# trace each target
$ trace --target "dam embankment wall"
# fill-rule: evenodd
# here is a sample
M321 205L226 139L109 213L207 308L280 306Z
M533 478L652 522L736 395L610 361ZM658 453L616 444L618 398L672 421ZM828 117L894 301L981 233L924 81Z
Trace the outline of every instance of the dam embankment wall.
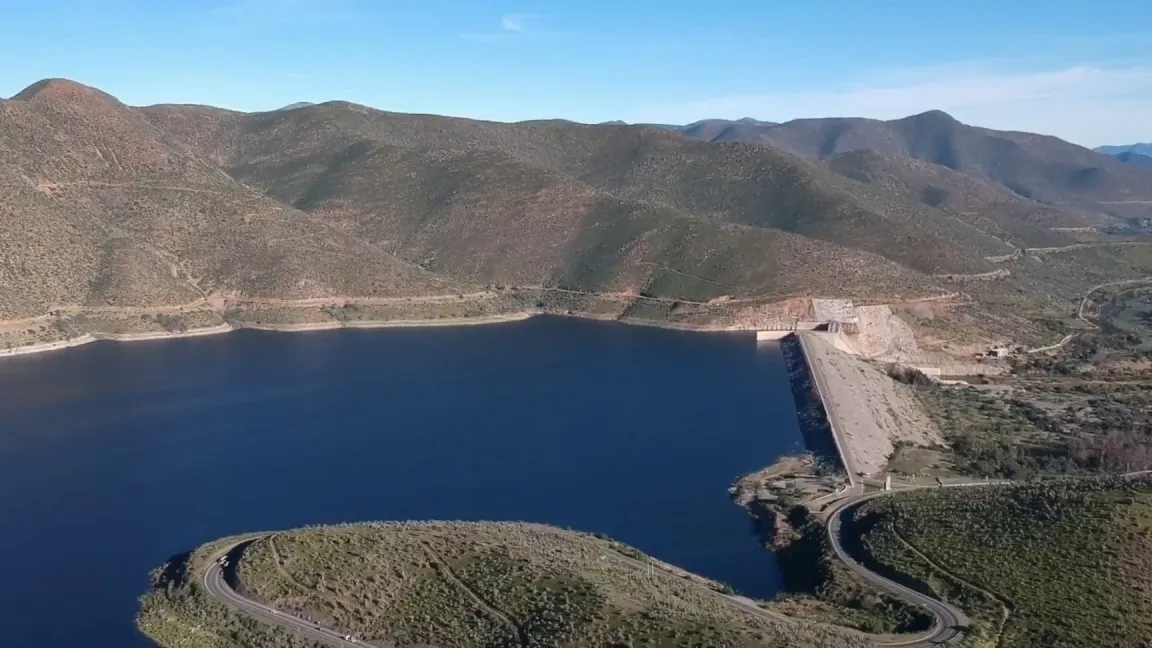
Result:
M802 434L808 449L821 461L844 470L853 485L856 478L846 464L844 452L826 406L817 367L812 363L804 346L803 333L793 333L779 338L780 349L788 372L793 398Z

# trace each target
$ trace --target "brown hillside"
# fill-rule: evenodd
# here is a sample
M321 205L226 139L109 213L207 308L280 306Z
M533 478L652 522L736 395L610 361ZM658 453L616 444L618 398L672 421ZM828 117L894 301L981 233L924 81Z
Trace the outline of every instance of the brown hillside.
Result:
M630 290L701 299L727 294L759 294L821 290L820 271L831 277L842 267L875 266L876 273L855 274L837 288L868 294L868 277L904 294L930 290L928 279L908 269L876 257L772 229L738 226L699 216L652 197L621 198L602 181L601 187L556 170L572 163L552 158L548 169L492 148L440 148L383 144L385 138L359 139L369 128L355 121L336 132L326 131L333 122L299 108L286 126L280 114L252 116L257 125L238 146L252 162L231 167L233 175L279 199L427 268L469 281L561 285L593 290ZM187 124L187 115L172 107L163 107L165 123ZM805 272L788 272L783 262L810 253ZM550 151L524 147L524 158L549 160ZM477 123L488 144L500 143L484 123ZM229 133L246 131L230 123L220 130ZM741 240L758 241L759 255ZM270 133L279 138L275 147L265 142ZM611 152L583 153L605 159ZM553 123L546 128L575 128ZM604 162L603 173L616 172ZM198 132L185 137L204 139ZM309 133L326 132L322 139Z
M1002 264L1017 246L1064 241L1049 229L1068 217L946 168L867 153L813 161L760 143L700 143L660 129L619 125L590 126L555 120L512 124L383 112L339 101L251 115L202 106L127 107L104 93L72 82L50 79L0 104L0 279L0 320L36 316L56 309L196 304L200 325L224 310L259 325L262 317L286 324L316 318L432 318L499 314L532 307L580 310L594 301L564 290L500 291L464 296L491 284L610 293L598 314L633 313L627 293L659 297L650 311L726 296L778 299L809 294L883 300L932 296L961 290L996 305L1012 318L1023 317L1042 292L1046 311L1058 312L1104 270L1035 259ZM411 300L412 308L368 297L441 296L447 300ZM313 316L299 316L285 300L307 300ZM354 314L357 298L378 310Z
M921 206L902 201L881 211L860 206L826 172L773 148L743 144L708 145L654 129L620 126L588 126L562 122L504 124L422 115L398 115L338 102L293 110L244 116L215 114L195 123L200 114L169 106L144 109L150 119L210 152L221 150L220 140L232 142L230 174L306 211L319 208L315 201L297 202L319 191L327 200L355 206L364 200L338 177L366 151L387 147L436 161L463 151L495 155L502 161L484 169L470 188L500 193L481 203L489 207L502 205L500 196L525 177L534 182L578 183L587 191L628 204L638 213L663 207L684 217L788 232L870 252L925 273L974 271L983 268L983 256L1003 253L1003 246L952 219L940 219ZM471 177L475 158L461 155L455 163L437 166L438 188L406 193L404 205L378 206L364 216L377 220L367 228L395 220L389 209L432 216L461 175ZM907 223L921 219L938 220L930 226L909 229ZM531 236L530 232L505 228L501 237ZM303 176L321 184L308 190L297 183ZM535 247L529 239L509 244L520 250ZM385 181L393 171L382 166L377 170ZM916 248L890 245L892 240L907 241Z
M999 186L936 164L906 157L899 157L865 149L841 154L826 159L829 168L838 174L948 212L981 230L1019 247L1050 247L1072 243L1068 238L1052 228L1071 228L1088 226L1088 222L1056 209L1023 198Z
M353 294L425 293L455 284L405 264L363 242L336 231L229 178L227 174L106 94L71 82L54 80L36 84L0 106L0 198L3 292L0 296L0 316L11 317L38 315L60 306L185 304L208 293L296 297Z

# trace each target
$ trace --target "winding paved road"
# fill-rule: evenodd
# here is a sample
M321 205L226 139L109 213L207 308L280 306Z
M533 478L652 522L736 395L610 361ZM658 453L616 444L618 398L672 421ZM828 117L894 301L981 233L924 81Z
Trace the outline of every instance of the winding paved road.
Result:
M888 495L900 491L880 491L844 499L836 503L830 511L826 527L833 550L842 562L866 581L888 591L907 602L924 608L936 618L932 629L925 635L904 641L878 643L877 645L910 648L925 648L958 642L964 637L970 621L960 609L898 583L870 570L851 556L843 547L841 530L842 522L849 518L856 508L869 500Z
M345 635L241 596L228 581L222 568L215 558L221 555L228 555L233 566L245 548L263 535L241 540L216 556L204 574L202 583L209 594L235 610L266 623L286 629L324 645L340 648L364 648L365 644L345 639Z
M857 506L871 499L891 493L882 491L861 496L847 498L836 503L830 513L828 532L837 556L850 568L868 581L890 591L908 601L926 607L936 618L936 624L928 634L905 640L875 640L876 645L892 648L928 648L957 641L963 637L969 620L958 609L915 591L868 570L845 552L841 545L840 521ZM207 593L234 610L268 624L288 630L320 644L340 648L363 648L367 645L352 639L344 639L346 635L247 598L239 594L218 561L219 557L228 556L230 564L235 565L246 548L255 541L273 534L263 534L239 539L232 545L214 555L203 575L202 583ZM758 606L752 601L736 596L729 596L701 586L709 592L725 599L749 613L778 622L796 622ZM642 570L649 568L647 563L620 554L616 557L625 563Z
M269 624L290 630L325 645L345 648L353 646L364 648L367 644L345 639L343 634L249 599L239 594L230 582L218 561L219 557L228 556L230 564L234 565L247 546L258 540L276 534L261 534L240 538L232 545L216 553L203 576L203 585L209 594L235 610ZM795 622L795 620L759 607L754 601L743 597L725 594L701 585L701 589L725 600L748 613L775 622ZM613 558L642 572L654 567L654 573L662 573L681 582L682 577L659 566L614 552ZM496 616L516 630L519 636L521 631L511 620L497 612ZM481 607L488 608L487 604L480 600ZM433 554L432 559L439 561Z

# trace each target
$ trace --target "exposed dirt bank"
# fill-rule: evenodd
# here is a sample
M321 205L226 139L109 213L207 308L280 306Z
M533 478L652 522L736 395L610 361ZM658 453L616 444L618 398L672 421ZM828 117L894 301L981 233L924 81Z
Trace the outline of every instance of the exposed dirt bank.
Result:
M300 332L345 329L408 328L465 326L495 324L521 321L541 315L563 316L604 321L616 321L627 324L678 330L702 332L721 332L750 330L742 327L721 325L698 325L665 321L622 318L595 314L573 313L556 314L539 311L523 311L496 315L431 319L375 320L268 323L225 323L206 327L172 331L152 331L133 333L86 333L72 337L46 342L27 344L0 350L0 357L24 355L54 351L78 346L102 340L125 342L174 339L219 334L245 329L287 332Z

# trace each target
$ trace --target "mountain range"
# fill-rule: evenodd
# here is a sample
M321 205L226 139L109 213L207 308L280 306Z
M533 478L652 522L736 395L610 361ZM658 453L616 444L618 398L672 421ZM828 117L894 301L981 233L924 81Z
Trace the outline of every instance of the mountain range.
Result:
M715 143L740 141L749 142L768 141L760 135L771 127L778 124L758 120L751 118L744 118L737 120L708 119L695 122L682 126L674 126L651 124L646 125L672 130L691 138Z
M1145 167L1152 167L1152 157L1132 151L1125 151L1109 155L1124 163Z
M1132 153L1145 156L1152 156L1152 143L1136 143L1138 144L1111 146L1102 146L1095 149L1098 152L1105 154L1114 156L1126 153Z
M1002 263L1024 248L1072 246L1068 232L1114 216L1114 202L1137 208L1152 203L1152 172L1048 136L976 129L937 111L890 122L860 119L801 120L787 123L705 121L682 128L540 121L513 124L386 112L337 100L254 114L193 105L127 106L108 94L73 81L41 80L0 105L0 266L0 319L11 322L61 311L132 312L235 301L300 302L415 299L473 294L500 286L691 303L733 299L769 303L797 296L839 296L882 301L951 294L956 276L1005 276ZM1012 293L1077 288L1053 262L1037 274L982 291ZM1096 274L1077 269L1086 282Z
M1023 197L1047 203L1082 203L1095 200L1103 201L1123 195L1141 196L1147 193L1145 173L1125 169L1110 153L1121 152L1099 149L1095 152L1050 136L1019 132L998 131L966 125L940 110L890 121L858 118L799 119L780 124L765 122L744 121L739 135L728 140L765 142L806 157L832 156L852 151L869 150L884 154L918 159L972 175L1002 186ZM684 127L679 131L690 137L714 141L710 132ZM1125 149L1139 154L1141 144Z

